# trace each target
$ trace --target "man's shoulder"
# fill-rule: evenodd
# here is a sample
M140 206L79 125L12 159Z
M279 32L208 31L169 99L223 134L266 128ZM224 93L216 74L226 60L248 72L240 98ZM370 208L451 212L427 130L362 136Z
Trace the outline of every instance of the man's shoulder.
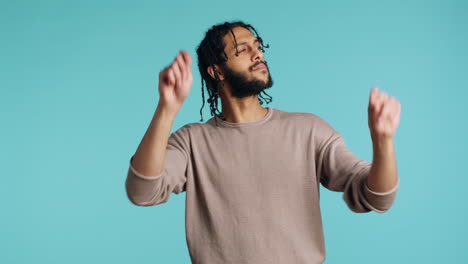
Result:
M290 112L279 110L277 110L279 118L281 120L281 126L292 127L297 130L310 131L314 131L313 134L318 141L325 140L336 134L337 132L330 124L317 114L305 112Z
M193 122L195 123L187 123L181 126L177 129L176 128L175 132L180 133L188 133L192 132L203 125L203 123L197 123Z
M305 122L313 124L318 124L326 123L324 119L323 119L318 115L313 113L305 112L292 112L276 109L274 110L277 112L276 119L277 119L284 122L297 122L301 123Z
M175 129L174 134L177 134L181 136L187 137L191 135L197 135L201 133L207 133L211 128L212 130L214 126L211 121L211 119L203 123L199 122L192 122L184 124L177 129Z

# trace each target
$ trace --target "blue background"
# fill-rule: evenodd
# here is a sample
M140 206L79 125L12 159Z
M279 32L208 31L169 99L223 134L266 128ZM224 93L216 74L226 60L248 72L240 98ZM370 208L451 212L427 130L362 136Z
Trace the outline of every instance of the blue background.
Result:
M186 49L193 55L205 32L211 25L228 20L241 19L254 25L271 48L265 53L276 85L268 91L273 97L272 107L288 111L312 112L322 117L343 134L350 149L361 159L372 160L372 150L367 121L368 93L374 84L394 96L402 103L401 121L395 140L401 182L398 197L393 207L386 213L354 214L345 206L341 194L322 189L321 196L328 263L468 263L468 239L466 194L467 174L462 168L466 161L467 96L468 80L468 3L464 1L241 1L6 1L2 0L0 7L0 113L1 117L0 158L2 170L0 188L0 263L189 263L184 222L185 194L172 195L168 203L152 207L136 207L126 197L124 185L130 157L136 149L151 119L158 100L157 84L158 72L169 63L180 49ZM173 130L189 122L198 122L201 103L200 78L194 59L193 69L195 79L190 95L176 119ZM208 106L203 117L209 118Z

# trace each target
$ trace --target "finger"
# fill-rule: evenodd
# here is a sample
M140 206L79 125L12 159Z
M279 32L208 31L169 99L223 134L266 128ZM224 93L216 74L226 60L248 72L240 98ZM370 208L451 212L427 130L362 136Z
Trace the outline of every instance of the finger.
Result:
M386 92L382 91L380 91L378 97L378 101L379 99L380 103L383 103L387 98L388 100L388 94Z
M391 101L394 112L395 113L397 113L399 107L399 103L397 99L393 96L390 97L390 101Z
M382 91L378 91L376 94L375 105L375 110L378 116L381 113L384 101L385 101L385 97L386 93Z
M391 118L395 118L399 113L399 102L395 99L396 98L392 96L389 98L389 102L391 109Z
M191 83L190 84L193 82L193 78L190 66L189 66L187 70L187 80L186 78L187 83Z
M378 98L377 100L377 104L376 108L377 116L380 116L382 113L383 108L386 101L388 97L388 96L385 92L381 91L383 92L379 92Z
M382 107L381 94L382 93L377 90L373 96L373 100L371 112L371 117L374 122L377 122L378 118L381 113Z
M396 107L396 100L395 100L391 97L390 97L385 100L381 115L379 118L379 120L384 121L388 121L393 122L393 120L395 117L397 105Z
M181 70L176 60L175 60L172 65L171 68L173 69L175 77L176 77L176 82L177 80L178 84L181 84L182 81Z
M397 127L400 119L401 105L398 101L399 100L394 99L393 101L394 107L393 105L394 109L393 116L392 115L393 120L392 120L395 127Z
M387 118L392 117L394 105L392 100L390 98L386 98L386 100L384 102L384 106L382 112L382 117L386 119Z
M193 81L193 77L192 73L191 68L192 59L190 53L184 50L182 50L181 53L185 63L187 71L187 82L192 83Z
M400 120L401 109L401 105L397 100L396 103L397 106L396 115L393 121L395 122L393 124L395 128L398 127Z
M377 86L374 86L371 91L370 93L369 100L369 105L371 111L375 110L376 102L379 91Z
M190 66L192 62L192 57L191 59L190 53L184 50L183 49L180 53L182 56L186 65L189 67Z
M384 110L385 104L385 102L379 97L378 105L374 114L374 120L378 123L380 123L382 120L382 115Z
M167 80L166 81L167 77L167 73L168 69L167 67L165 68L159 72L159 81L162 82L166 82Z
M186 51L182 50L184 51L181 51L182 57L186 67L187 77L187 81L192 83L193 79L191 68L191 64L192 60L190 54Z
M374 86L371 90L370 94L370 98L371 100L375 100L376 99L378 94L379 94L379 91L378 86Z
M178 65L181 72L181 76L182 80L186 80L187 74L186 66L181 54L179 54L176 58L177 65Z
M168 84L172 86L173 85L175 84L176 80L176 78L172 69L173 68L168 68L166 77L167 79Z

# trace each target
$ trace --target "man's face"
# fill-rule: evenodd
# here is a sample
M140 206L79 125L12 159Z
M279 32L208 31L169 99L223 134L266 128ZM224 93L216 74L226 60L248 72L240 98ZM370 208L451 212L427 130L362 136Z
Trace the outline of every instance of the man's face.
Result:
M264 59L262 50L261 49L261 44L258 40L249 30L242 27L237 27L233 29L233 31L236 37L236 41L230 32L224 36L224 41L226 45L225 50L229 60L221 68L224 75L224 79L228 82L231 88L231 92L234 97L242 98L248 96L257 95L265 89L270 88L273 84L269 69ZM238 56L235 55L237 51Z

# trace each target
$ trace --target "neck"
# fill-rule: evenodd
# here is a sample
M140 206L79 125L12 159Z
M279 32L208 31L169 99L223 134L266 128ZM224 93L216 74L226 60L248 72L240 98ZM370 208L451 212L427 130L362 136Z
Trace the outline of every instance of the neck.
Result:
M225 118L225 122L238 123L251 122L259 120L265 117L268 111L269 110L261 106L257 97L258 96L248 96L250 97L238 98L230 97L229 99L221 97L222 105L222 112Z

